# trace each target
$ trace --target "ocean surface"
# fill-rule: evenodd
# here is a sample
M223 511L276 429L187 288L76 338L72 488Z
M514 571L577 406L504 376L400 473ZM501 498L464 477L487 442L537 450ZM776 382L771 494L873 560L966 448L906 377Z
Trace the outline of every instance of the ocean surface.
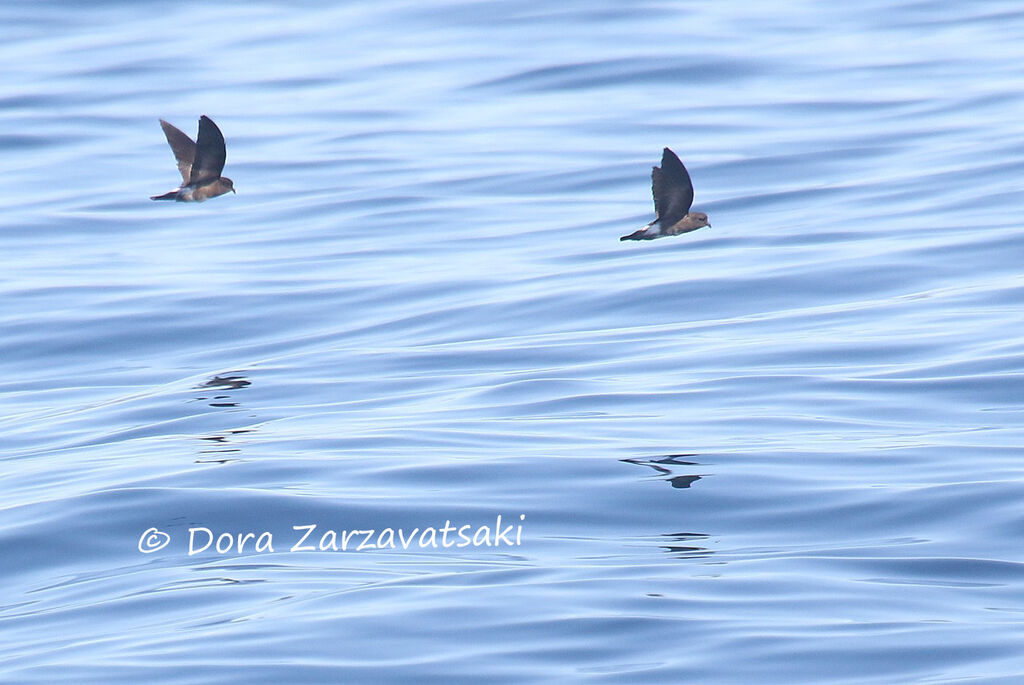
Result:
M1018 0L734 3L582 1L39 2L11 0L0 5L0 651L0 683L510 683L1018 683L1024 680L1024 11ZM202 113L220 125L237 193L199 204L150 202L179 179L157 119L164 118L194 137ZM684 159L712 228L647 243L618 241L653 218L649 173L667 145Z

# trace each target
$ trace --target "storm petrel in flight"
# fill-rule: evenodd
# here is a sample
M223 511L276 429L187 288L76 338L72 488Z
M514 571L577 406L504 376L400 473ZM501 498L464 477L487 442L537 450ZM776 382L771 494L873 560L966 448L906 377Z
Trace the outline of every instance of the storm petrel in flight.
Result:
M656 213L656 219L630 235L622 236L619 240L648 240L685 233L710 225L707 215L701 212L689 212L694 196L693 186L686 168L673 151L666 147L663 151L661 167L652 167L652 187Z
M235 192L231 179L221 176L226 158L225 142L222 133L212 120L204 115L199 119L198 143L192 141L185 133L162 119L160 123L177 162L178 168L182 176L182 183L180 187L165 194L151 197L152 200L174 200L184 202L198 202L230 192Z

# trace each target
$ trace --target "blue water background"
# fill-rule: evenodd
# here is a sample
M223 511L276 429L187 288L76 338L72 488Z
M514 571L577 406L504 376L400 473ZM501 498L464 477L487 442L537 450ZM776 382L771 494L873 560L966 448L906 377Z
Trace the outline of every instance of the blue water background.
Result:
M0 681L16 683L767 683L1020 682L1024 677L1024 230L1024 12L1017 1L831 3L538 1L156 3L147 1L0 4L0 405ZM156 120L164 117L193 136L200 113L220 124L237 193L196 206L147 200L175 186L176 170ZM496 525L522 524L520 545L293 552L297 524L337 530ZM667 145L685 159L713 228L646 244L617 241L651 219L650 169ZM271 532L275 550L187 553L189 527L217 533ZM152 526L171 536L165 549L142 554L139 536Z

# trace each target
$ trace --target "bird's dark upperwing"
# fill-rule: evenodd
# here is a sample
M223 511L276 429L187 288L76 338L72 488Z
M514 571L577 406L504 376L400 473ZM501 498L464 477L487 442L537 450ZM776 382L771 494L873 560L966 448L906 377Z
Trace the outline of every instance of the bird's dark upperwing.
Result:
M226 158L225 142L222 133L212 120L204 115L200 118L195 158L188 184L195 184L219 178L223 169Z
M686 168L676 155L668 148L664 148L661 167L654 167L652 173L652 188L657 216L662 227L672 226L687 214L692 204L694 195L692 183Z
M177 162L178 168L182 176L183 184L188 184L196 152L196 143L186 134L161 118L160 123Z

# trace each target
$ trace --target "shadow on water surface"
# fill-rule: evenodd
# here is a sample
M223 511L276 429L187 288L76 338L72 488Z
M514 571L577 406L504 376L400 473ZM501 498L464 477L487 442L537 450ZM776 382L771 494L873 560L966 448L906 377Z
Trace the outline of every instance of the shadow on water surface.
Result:
M242 452L237 440L237 436L254 432L255 428L234 428L198 437L203 443L203 449L199 450L195 463L214 463L225 464L239 459L228 455L238 455ZM231 373L222 375L216 375L201 384L194 386L195 390L211 389L225 391L212 396L205 394L196 396L195 400L208 403L209 407L235 409L241 406L228 391L240 390L252 386L252 381L240 374Z
M708 474L677 474L677 470L670 467L679 466L699 466L699 462L685 460L684 458L699 456L695 454L676 454L653 458L628 458L621 461L654 469L659 476L667 476L662 479L668 481L673 487L678 489L689 488L692 484L701 479Z
M238 390L250 386L252 382L244 376L227 374L223 376L217 375L203 383L195 387L195 389L211 389ZM196 400L209 402L209 406L217 408L233 407L237 407L239 403L231 401L231 395L227 394L219 394L212 397L202 396L197 397Z
M699 533L680 532L663 534L662 537L666 539L666 543L659 545L664 551L676 558L704 558L712 556L715 553L705 547L686 544L681 544L693 541L703 541L708 539L709 535Z
M700 463L689 459L700 455L685 453L648 458L627 458L620 461L653 469L657 474L652 477L667 481L674 489L688 489L695 482L702 479L706 474L679 473L680 470L691 471L687 468L680 469L674 467L698 467ZM661 549L676 558L703 558L711 556L713 552L707 548L687 543L709 539L709 534L688 532L675 532L658 535L658 544Z

